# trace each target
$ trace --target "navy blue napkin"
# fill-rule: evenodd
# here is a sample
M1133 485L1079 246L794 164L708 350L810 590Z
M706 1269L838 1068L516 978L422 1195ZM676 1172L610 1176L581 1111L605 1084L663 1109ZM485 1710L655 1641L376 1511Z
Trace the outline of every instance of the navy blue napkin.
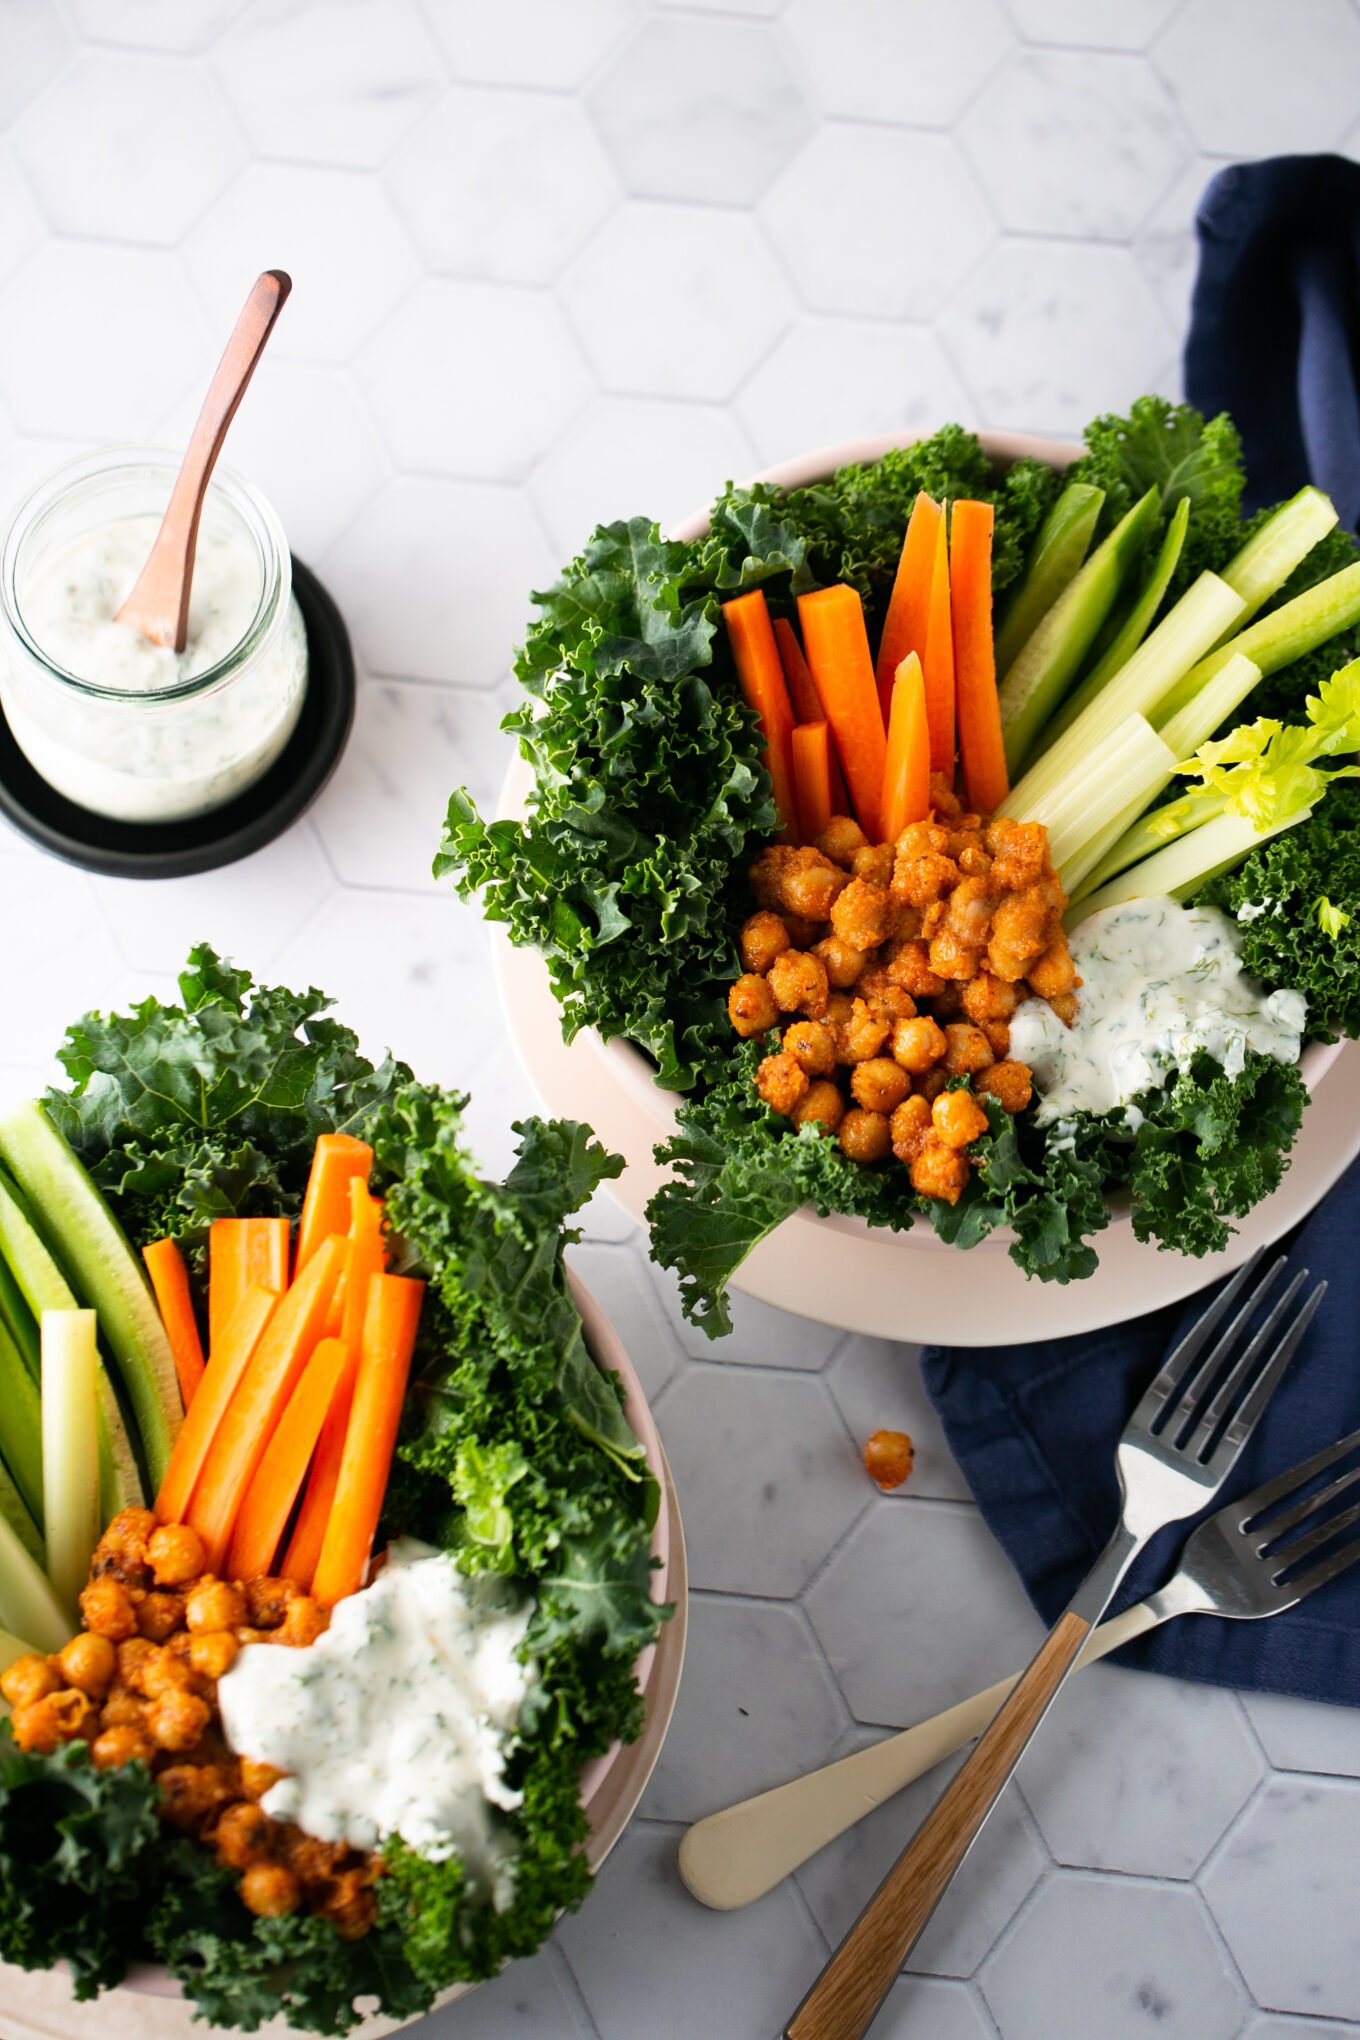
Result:
M1171 1345L1201 1315L1213 1292L1206 1289L1188 1303L1165 1307L1136 1322L1079 1337L997 1349L924 1348L921 1358L925 1382L950 1444L987 1521L1045 1621L1054 1621L1103 1547L1119 1515L1114 1450L1126 1418ZM1358 1162L1287 1243L1291 1270L1304 1265L1331 1284L1323 1305L1218 1502L1247 1491L1360 1426L1360 1167ZM1292 1610L1265 1620L1232 1622L1204 1615L1175 1619L1116 1654L1115 1660L1220 1685L1287 1693L1337 1703L1360 1704L1360 1571L1359 1565ZM1169 1577L1192 1524L1162 1532L1121 1591L1117 1606L1131 1605Z
M1185 395L1206 416L1229 410L1242 434L1247 477L1246 504L1251 510L1279 500L1311 481L1332 496L1343 525L1360 528L1360 165L1333 155L1278 158L1228 167L1213 178L1201 199L1197 216L1199 265L1184 356Z

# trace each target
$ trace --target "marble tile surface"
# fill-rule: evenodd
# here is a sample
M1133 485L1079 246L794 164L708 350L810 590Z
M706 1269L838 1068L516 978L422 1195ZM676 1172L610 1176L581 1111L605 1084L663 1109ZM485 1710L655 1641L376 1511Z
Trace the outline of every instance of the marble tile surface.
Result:
M228 870L155 886L97 879L44 858L0 823L0 1090L46 1082L65 1021L87 1008L169 993L189 943L205 938L267 976L325 985L366 1039L474 1092L467 1123L488 1168L504 1170L533 1095L498 1013L484 925L429 874L451 790L493 802L505 770L511 662L528 601L599 522L644 511L666 525L759 466L844 437L962 421L1063 433L1155 386L1172 391L1194 269L1193 212L1207 178L1239 154L1335 147L1360 155L1359 0L322 0L7 0L0 8L0 497L10 503L61 459L112 438L182 443L230 323L259 267L284 265L297 286L232 434L228 458L263 487L347 616L361 675L351 747L314 811L282 841ZM1040 1627L951 1462L909 1347L850 1337L739 1297L731 1339L716 1349L680 1317L673 1281L648 1263L636 1225L601 1194L574 1257L638 1360L676 1471L694 1574L689 1655L673 1729L639 1814L587 1902L538 1956L414 2030L436 2040L770 2040L951 1769L942 1765L746 1913L709 1914L684 1894L674 1860L684 1822L948 1705L1025 1661ZM1240 1696L1097 1666L1065 1695L873 2029L889 2040L1360 2040L1360 1958L1353 1864L1360 1823L1360 1715L1269 1695ZM914 1435L917 1470L901 1493L879 1495L859 1464L864 1437L882 1425Z

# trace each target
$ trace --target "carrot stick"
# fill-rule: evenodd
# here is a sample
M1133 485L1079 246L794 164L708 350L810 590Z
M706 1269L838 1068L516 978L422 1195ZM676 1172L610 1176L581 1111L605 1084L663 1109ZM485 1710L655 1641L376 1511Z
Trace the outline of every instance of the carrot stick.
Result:
M937 530L925 648L922 657L932 770L941 772L952 787L955 767L955 684L946 520L941 517Z
M939 531L944 521L942 507L921 490L917 496L910 515L882 633L876 668L876 676L884 723L888 722L896 676L902 660L913 650L923 661L925 657L932 580Z
M782 617L775 619L773 628L797 723L806 724L825 720L825 712L796 634L790 621ZM830 793L832 814L848 815L850 810L848 793L833 742L829 742Z
M889 722L883 801L884 840L895 843L908 824L924 820L930 808L930 745L923 676L919 659L914 651L903 660L895 680Z
M337 1487L311 1589L316 1599L329 1606L362 1586L384 1499L410 1367L424 1287L419 1280L384 1274L371 1281L358 1370Z
M886 742L860 597L854 588L837 584L799 597L799 611L807 660L839 754L858 821L872 842L881 841L880 810Z
M800 838L803 843L812 843L823 833L833 813L830 785L830 749L828 725L824 719L795 726L792 736L792 755L800 821Z
M227 1563L229 1577L245 1580L268 1575L338 1386L349 1367L350 1351L340 1339L324 1338L317 1344L282 1413L242 1501L233 1530Z
M346 1234L350 1220L350 1180L357 1176L367 1183L373 1159L371 1146L343 1132L318 1136L300 1220L293 1275L300 1274L323 1241L334 1234Z
M382 1231L382 1202L371 1196L356 1179L351 1185L350 1245L343 1285L343 1308L340 1335L357 1355L360 1347L371 1278L384 1272L385 1254Z
M310 1592L333 1506L343 1457L358 1361L357 1351L348 1348L348 1368L337 1385L317 1443L296 1525L280 1566L280 1573Z
M1009 790L996 679L991 590L991 559L994 512L992 505L961 500L953 505L950 540L950 574L959 748L966 798L969 806L981 814L991 814L1003 802Z
M765 745L765 763L771 777L776 805L786 831L797 831L797 811L791 760L791 735L794 724L793 712L763 590L757 589L722 605L729 641L743 694L758 716L761 737Z
M287 1218L214 1219L209 1230L209 1353L214 1352L246 1288L256 1283L278 1294L288 1286L290 1230Z
M214 1345L201 1382L177 1438L154 1506L161 1522L176 1523L184 1521L202 1468L224 1413L280 1300L275 1292L257 1283L246 1288L226 1329Z
M177 1243L167 1237L144 1246L142 1252L172 1352L182 1401L186 1412L203 1375L205 1363L185 1265Z
M316 1343L323 1335L331 1298L344 1263L347 1245L343 1237L333 1235L319 1246L280 1303L218 1425L190 1504L188 1519L204 1542L207 1570L219 1573L225 1560L236 1515L281 1414Z

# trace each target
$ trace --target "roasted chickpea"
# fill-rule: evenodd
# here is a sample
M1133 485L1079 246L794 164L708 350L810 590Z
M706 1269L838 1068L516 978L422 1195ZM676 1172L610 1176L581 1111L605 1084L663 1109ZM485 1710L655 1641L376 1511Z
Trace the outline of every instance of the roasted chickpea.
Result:
M875 964L863 971L857 987L858 994L892 1020L914 1017L918 1010L913 996L894 981L887 967L881 964Z
M117 1678L124 1685L141 1691L141 1676L146 1666L159 1658L158 1645L139 1635L117 1644Z
M190 1830L239 1796L236 1780L230 1768L216 1764L181 1763L165 1767L158 1772L157 1779L161 1794L161 1812L163 1817L177 1826Z
M191 1748L201 1739L211 1720L211 1709L207 1701L190 1691L170 1689L164 1692L149 1705L146 1716L147 1727L156 1744L169 1751L183 1751Z
M1000 1020L992 1020L981 1023L982 1031L995 1058L999 1060L1008 1056L1010 1044L1010 1027L1008 1022Z
M832 935L815 944L812 953L820 958L826 970L829 983L833 988L844 990L854 985L867 961L867 953L844 942L838 936Z
M183 1623L185 1611L185 1596L181 1593L162 1590L153 1590L145 1595L137 1609L138 1630L143 1637L157 1643L163 1643L173 1636Z
M267 1628L276 1626L282 1621L290 1603L299 1596L301 1590L295 1582L287 1578L270 1575L252 1579L243 1584L249 1619L255 1626ZM211 1626L230 1626L223 1623Z
M370 1930L376 1918L377 1899L365 1881L367 1872L352 1869L343 1872L335 1879L333 1890L322 1909L324 1915L333 1921L342 1938L349 1940L359 1939Z
M809 1086L809 1078L792 1056L782 1052L765 1058L759 1065L756 1075L756 1087L761 1098L776 1112L786 1115L806 1096Z
M850 1159L865 1165L883 1160L890 1151L891 1139L889 1120L885 1113L853 1107L845 1113L840 1125L839 1136L841 1148Z
M865 1442L863 1457L866 1470L883 1490L895 1489L904 1483L912 1471L914 1462L913 1444L909 1435L899 1430L878 1429Z
M267 1853L271 1823L260 1807L248 1800L227 1805L218 1819L212 1833L213 1845L219 1861L230 1868L244 1870Z
M145 1718L145 1701L139 1694L125 1687L119 1686L114 1688L103 1702L100 1711L100 1724L103 1729L122 1727L144 1728Z
M963 986L961 995L963 1011L969 1020L982 1027L989 1022L1009 1020L1019 1004L1020 994L1015 985L998 979L985 969Z
M93 1633L106 1636L116 1643L138 1633L137 1611L128 1588L110 1576L92 1581L80 1594L80 1605L86 1628Z
M948 776L942 772L932 772L930 776L930 797L932 810L938 819L954 821L963 814L962 804L953 790Z
M739 946L744 972L762 974L768 970L779 954L790 946L790 938L784 921L772 911L761 910L747 920L740 931Z
M856 1066L851 1076L851 1092L857 1104L867 1110L882 1114L891 1114L906 1097L910 1087L910 1077L896 1061L887 1057L875 1057Z
M116 1554L139 1565L147 1563L147 1546L157 1526L154 1511L140 1507L131 1507L120 1511L111 1519L99 1541L96 1553Z
M1080 983L1065 938L1061 935L1027 969L1026 976L1032 990L1044 999L1055 998L1070 993Z
M239 1761L239 1771L242 1790L249 1799L257 1801L267 1793L283 1774L278 1768L263 1762L243 1757Z
M955 1204L968 1180L969 1166L967 1155L946 1145L932 1133L921 1144L909 1166L910 1181L919 1194Z
M297 1909L300 1898L300 1887L294 1874L282 1864L266 1860L252 1863L244 1872L241 1884L241 1898L246 1907L258 1916L275 1917L290 1913Z
M188 1595L186 1606L186 1625L191 1632L217 1631L224 1629L235 1629L246 1621L248 1612L247 1597L238 1586L209 1576L203 1579Z
M894 861L894 850L891 844L872 845L866 844L854 852L850 866L853 876L884 889L890 886Z
M1022 1111L1029 1105L1032 1094L1032 1080L1030 1068L1022 1062L1007 1059L999 1060L975 1079L975 1090L980 1093L996 1097L1006 1111L1013 1114Z
M828 1134L836 1132L840 1125L846 1109L845 1101L836 1083L824 1078L812 1082L804 1096L794 1107L790 1115L796 1126L814 1122Z
M931 1105L921 1096L913 1094L902 1102L891 1115L890 1126L894 1154L899 1161L909 1164L929 1132L931 1125Z
M788 1026L782 1038L782 1049L794 1059L809 1077L828 1076L836 1066L836 1045L832 1033L821 1021L801 1021Z
M103 1699L113 1682L117 1669L117 1653L111 1640L105 1636L86 1633L72 1638L59 1653L57 1660L64 1683L96 1699Z
M947 1046L946 1035L934 1019L928 1016L898 1021L891 1030L891 1053L895 1061L913 1076L922 1075L944 1056Z
M829 987L826 969L821 959L812 953L788 950L778 957L768 973L766 982L778 1007L785 1012L803 1012L811 1019L820 1019L826 1013Z
M61 1688L62 1678L45 1656L29 1653L17 1659L0 1676L0 1692L15 1710L42 1700Z
M849 868L856 851L868 845L868 838L857 822L847 816L833 816L825 829L817 839L816 847L826 856L839 865Z
M932 1123L936 1133L946 1146L956 1149L964 1148L986 1131L988 1123L985 1109L969 1091L956 1089L943 1091L932 1103Z
M834 902L846 884L846 873L815 848L808 846L794 851L781 879L780 904L793 914L817 922L824 922L831 913Z
M779 1011L772 988L765 977L748 972L740 976L729 989L727 1003L729 1018L734 1029L743 1039L766 1031L778 1023Z
M138 1668L137 1686L147 1699L154 1702L171 1693L192 1691L194 1675L186 1657L181 1656L165 1646L160 1646L153 1657L147 1660Z
M887 967L890 978L915 998L919 999L937 996L944 990L944 981L930 969L928 944L918 937L908 939L895 951Z
M329 1628L329 1611L309 1596L299 1595L287 1608L283 1621L275 1633L279 1643L289 1647L307 1647Z
M96 1768L102 1769L118 1767L136 1760L150 1763L155 1754L155 1744L142 1728L129 1724L103 1728L91 1745L91 1759Z
M929 966L933 974L942 979L963 981L972 978L979 970L980 952L961 938L953 928L941 924L933 934L929 944Z
M950 1075L972 1074L989 1066L994 1059L990 1045L980 1028L969 1021L949 1023L944 1030L947 1044L943 1060L946 1069Z
M845 886L831 909L832 928L836 936L851 947L867 950L876 947L896 932L896 909L893 897L886 887L855 877Z
M841 1060L853 1065L872 1059L880 1054L893 1025L889 1016L880 1008L861 998L853 1000L851 1014L842 1031L839 1046Z
M215 1681L223 1677L233 1664L240 1648L237 1638L231 1630L195 1632L190 1641L189 1662L194 1672L205 1678Z
M938 1064L913 1080L914 1093L932 1103L946 1088L948 1081L948 1074L942 1064Z
M147 1545L147 1557L158 1585L165 1587L182 1586L198 1578L205 1570L206 1556L201 1536L188 1524L168 1524L159 1526L152 1534Z
M64 1688L15 1709L11 1723L14 1741L23 1750L50 1754L66 1743L90 1735L98 1718L88 1695L73 1689Z

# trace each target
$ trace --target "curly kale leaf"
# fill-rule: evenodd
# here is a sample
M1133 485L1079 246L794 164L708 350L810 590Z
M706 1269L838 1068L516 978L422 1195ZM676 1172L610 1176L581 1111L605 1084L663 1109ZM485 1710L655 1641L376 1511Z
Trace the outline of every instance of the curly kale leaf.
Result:
M317 1134L338 1129L362 1134L374 1111L411 1073L389 1057L377 1067L360 1054L354 1033L325 1015L329 1001L319 992L255 986L250 974L223 961L206 945L198 945L179 980L182 1007L148 999L125 1015L88 1014L69 1028L59 1055L72 1087L46 1093L48 1111L115 1206L135 1245L166 1234L179 1238L197 1271L203 1266L208 1226L215 1217L298 1212Z
M1178 501L1188 497L1191 507L1186 539L1166 599L1171 602L1205 569L1221 569L1242 542L1240 507L1245 478L1239 434L1226 412L1207 422L1193 407L1151 395L1136 399L1127 416L1105 415L1094 420L1084 432L1086 452L1069 471L1069 477L1106 490L1100 530L1110 529L1151 486L1159 489L1162 519L1151 543L1156 544Z
M140 1763L97 1771L85 1743L74 1743L49 1756L18 1750L6 1721L0 1724L0 1957L20 1967L40 1970L63 1960L71 1965L75 1997L83 2000L118 1984L140 1943L148 1882L155 1879L161 1831L155 1809L159 1794L147 1767Z
M1110 1222L1105 1192L1114 1166L1108 1144L1111 1122L1121 1115L1079 1114L1060 1128L1036 1129L1031 1115L1011 1116L993 1099L986 1100L989 1128L968 1150L975 1167L956 1206L926 1199L934 1230L949 1242L970 1248L995 1227L1009 1226L1016 1235L1009 1247L1010 1258L1029 1276L1062 1284L1088 1277L1097 1267L1097 1253L1087 1242Z
M1360 788L1340 784L1332 786L1322 806L1306 821L1253 851L1233 873L1213 881L1201 896L1201 903L1214 904L1238 919L1238 937L1245 967L1268 987L1300 990L1307 998L1310 1035L1325 1040L1360 1035L1360 914L1352 913L1347 920L1318 914L1320 901L1360 899Z
M1209 1056L1198 1056L1190 1070L1139 1104L1146 1117L1136 1134L1127 1169L1136 1238L1155 1239L1163 1249L1197 1256L1224 1248L1231 1234L1230 1218L1243 1216L1280 1185L1308 1096L1297 1066L1282 1064L1259 1052L1249 1051L1242 1073L1230 1078Z

